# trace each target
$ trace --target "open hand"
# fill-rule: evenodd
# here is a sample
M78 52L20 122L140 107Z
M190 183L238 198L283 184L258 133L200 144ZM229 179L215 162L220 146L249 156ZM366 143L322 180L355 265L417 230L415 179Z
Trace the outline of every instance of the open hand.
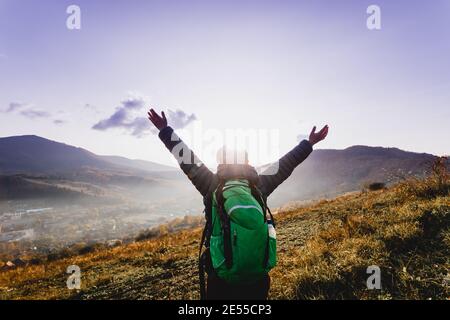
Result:
M167 120L164 112L161 112L161 116L157 114L153 108L152 107L148 113L148 117L149 119L157 129L161 131L163 129L168 126L167 121Z
M316 133L315 130L316 130L316 126L314 126L309 136L309 142L313 145L323 140L324 140L328 133L328 125L325 125L320 131Z

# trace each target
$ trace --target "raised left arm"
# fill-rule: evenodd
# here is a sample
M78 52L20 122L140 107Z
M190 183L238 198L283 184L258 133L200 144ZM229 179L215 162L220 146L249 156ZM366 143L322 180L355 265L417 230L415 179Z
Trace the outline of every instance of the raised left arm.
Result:
M216 181L216 176L201 162L190 148L177 136L172 128L168 124L164 113L163 111L160 117L152 108L148 114L150 120L160 132L159 133L159 137L166 147L174 156L177 160L181 169L187 176L196 188L204 197L209 194Z

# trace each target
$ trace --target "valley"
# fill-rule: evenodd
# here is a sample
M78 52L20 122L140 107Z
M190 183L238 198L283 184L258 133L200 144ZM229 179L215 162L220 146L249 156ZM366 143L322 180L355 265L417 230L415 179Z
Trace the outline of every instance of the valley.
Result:
M179 169L147 161L130 159L114 156L100 156L83 149L35 136L0 137L0 240L1 254L14 258L38 254L49 254L74 245L85 246L110 243L116 240L130 241L144 231L184 217L201 217L203 210L202 198ZM422 177L426 175L436 156L409 152L393 148L356 146L341 150L317 150L293 172L292 176L269 197L269 206L276 212L278 207L284 210L319 199L328 199L349 192L360 190L367 184L377 182L387 186L408 177Z

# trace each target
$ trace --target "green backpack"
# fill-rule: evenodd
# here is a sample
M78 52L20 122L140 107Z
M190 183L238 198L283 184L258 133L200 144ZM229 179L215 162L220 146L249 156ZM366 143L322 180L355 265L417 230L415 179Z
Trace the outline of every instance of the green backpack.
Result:
M244 179L221 181L212 196L211 216L209 246L209 251L211 266L218 277L230 283L248 283L260 279L276 265L276 237L273 218L261 194L253 184ZM266 219L266 209L270 215L270 219ZM202 275L200 275L201 284L202 288Z

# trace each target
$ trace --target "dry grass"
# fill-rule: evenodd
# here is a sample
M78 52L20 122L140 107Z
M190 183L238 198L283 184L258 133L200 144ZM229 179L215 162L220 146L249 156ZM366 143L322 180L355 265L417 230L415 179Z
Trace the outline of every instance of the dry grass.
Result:
M272 282L270 299L450 299L448 282L450 262L450 214L449 179L445 165L434 169L432 176L423 180L413 179L405 181L389 189L350 194L306 207L277 213L279 260L278 266L271 272ZM198 299L198 288L196 263L200 232L199 228L143 241L38 265L0 273L0 299ZM66 288L66 267L72 264L80 266L82 274L82 289L77 292ZM382 290L368 290L366 286L366 268L371 265L377 265L381 268Z
M320 205L322 210L334 218L330 225L299 248L293 248L280 257L281 263L272 273L274 280L272 294L273 298L302 299L426 299L430 298L445 299L450 298L447 281L450 264L449 240L450 236L450 216L449 179L444 163L438 163L433 167L433 175L426 179L411 179L403 182L387 191L383 190L358 196L344 197ZM371 265L378 265L382 271L382 290L366 290L366 282L367 277L366 268Z

